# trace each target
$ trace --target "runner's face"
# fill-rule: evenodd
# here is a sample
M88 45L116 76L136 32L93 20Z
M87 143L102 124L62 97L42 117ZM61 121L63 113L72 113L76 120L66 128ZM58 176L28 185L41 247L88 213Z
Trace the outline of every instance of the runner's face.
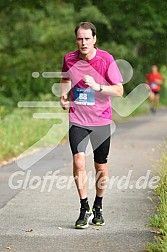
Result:
M77 32L76 41L78 48L81 54L85 56L88 55L92 53L94 53L94 45L96 41L96 36L93 37L91 29L87 29L79 28Z
M153 65L152 68L152 72L154 73L158 72L158 69L156 65Z

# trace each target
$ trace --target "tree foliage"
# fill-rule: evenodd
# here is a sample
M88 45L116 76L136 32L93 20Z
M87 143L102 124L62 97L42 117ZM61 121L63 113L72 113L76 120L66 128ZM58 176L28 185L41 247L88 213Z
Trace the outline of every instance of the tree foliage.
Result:
M0 71L0 88L1 96L9 97L15 104L18 100L29 99L35 99L42 93L49 93L55 80L53 79L44 79L41 75L36 79L32 78L32 72L39 72L48 71L52 72L61 70L62 60L65 53L69 51L75 50L75 42L74 29L77 23L81 21L89 21L95 23L97 30L97 46L110 52L117 59L124 59L130 62L135 71L134 79L125 87L127 94L136 85L140 82L145 80L145 74L151 64L165 65L167 58L167 32L167 22L166 15L167 3L161 0L157 2L156 0L136 1L120 0L116 1L106 0L102 1L94 0L88 0L80 1L74 0L70 1L48 0L28 0L2 0L0 4Z

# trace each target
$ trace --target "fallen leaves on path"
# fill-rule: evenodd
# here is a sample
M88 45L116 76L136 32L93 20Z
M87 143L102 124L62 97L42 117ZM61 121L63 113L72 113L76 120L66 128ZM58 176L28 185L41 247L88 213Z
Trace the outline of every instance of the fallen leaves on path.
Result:
M13 245L9 245L11 246L7 246L6 249L10 250L13 249L11 248L15 246Z
M23 231L28 232L32 232L33 230L34 229L31 228L27 229L23 230Z
M155 228L151 230L151 233L154 233L160 235L158 234L162 234L161 230L157 228Z

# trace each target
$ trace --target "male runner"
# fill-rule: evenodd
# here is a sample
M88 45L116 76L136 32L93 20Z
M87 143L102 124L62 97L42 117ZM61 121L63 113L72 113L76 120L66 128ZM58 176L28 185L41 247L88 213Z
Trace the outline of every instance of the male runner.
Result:
M152 113L155 113L159 103L160 95L160 90L162 83L163 80L161 75L158 71L158 69L156 65L154 65L151 67L152 71L146 75L146 83L149 85L150 89L149 104L150 102L150 109Z
M64 58L64 62L62 70L62 78L61 83L62 91L60 103L63 109L67 110L69 106L68 97L68 93L70 92L69 122L70 120L69 139L73 157L73 173L81 203L80 214L75 224L75 228L84 228L88 227L88 223L93 211L93 216L92 223L95 225L104 225L104 220L102 212L102 200L108 174L107 164L107 160L110 144L110 125L112 121L111 100L110 96L122 96L123 94L122 77L112 56L107 52L95 47L96 39L96 28L93 23L85 22L81 22L75 27L76 41L78 50L73 52L67 53ZM86 178L87 178L85 166L85 152L89 138L91 142L94 154L94 164L96 172L96 195L92 211L90 208L88 201Z

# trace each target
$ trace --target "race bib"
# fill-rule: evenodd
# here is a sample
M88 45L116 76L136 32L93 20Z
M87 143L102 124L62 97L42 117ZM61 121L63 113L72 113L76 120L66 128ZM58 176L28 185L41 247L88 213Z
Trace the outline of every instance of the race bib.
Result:
M154 83L150 83L152 84L150 85L152 89L158 88L157 87L158 85L157 84L153 82Z
M83 105L94 105L95 103L95 91L90 88L82 88L74 87L74 101L76 104Z

